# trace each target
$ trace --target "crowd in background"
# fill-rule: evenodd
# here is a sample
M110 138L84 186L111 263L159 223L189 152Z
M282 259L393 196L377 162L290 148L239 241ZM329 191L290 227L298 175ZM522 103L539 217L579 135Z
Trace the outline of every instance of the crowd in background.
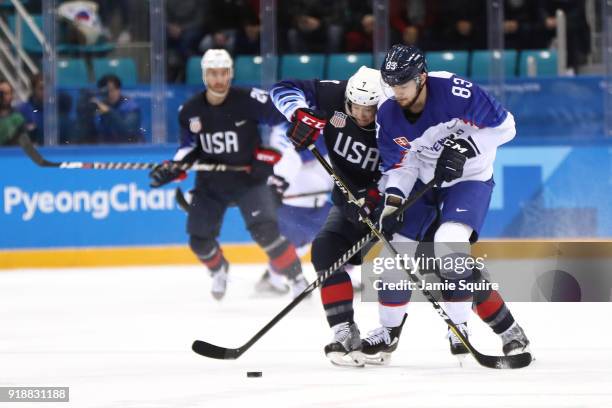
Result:
M260 53L260 0L174 0L166 2L167 72L169 82L182 82L185 78L186 63L190 57L202 55L208 48L224 48L234 55L254 55ZM277 36L279 53L309 53L372 52L375 21L371 0L277 0ZM415 44L425 50L470 50L487 48L486 0L389 0L391 43ZM69 117L74 104L71 95L60 92L58 96L58 124L63 143L122 143L143 141L139 106L121 94L121 80L111 75L98 82L96 91L84 90L74 103L78 120L75 124ZM586 16L585 0L504 0L504 28L506 49L537 49L550 47L556 36L556 9L562 9L567 17L568 66L576 71L586 62L591 49L591 35ZM57 12L62 18L59 42L87 45L109 41L122 46L149 40L149 3L138 0L91 1L61 1ZM18 107L13 103L14 93L8 81L0 81L0 145L16 143L10 132L23 123L32 140L39 144L43 144L43 128L42 77L38 75L32 78L30 98ZM25 4L31 13L41 13L41 0L30 0ZM77 140L76 135L91 135Z
M261 29L259 18L259 0L211 0L204 3L196 0L184 0L167 4L168 28L168 47L174 58L169 62L171 69L170 80L180 80L185 61L191 56L200 54L210 47L224 48L236 55L259 53L259 37ZM373 48L374 15L372 9L372 0L292 0L277 2L277 36L280 53L310 53L371 52ZM389 0L389 9L392 43L414 44L425 50L470 50L487 48L486 0ZM504 0L504 28L506 47L516 49L548 48L556 34L556 9L565 11L568 24L568 66L576 68L585 63L591 47L584 0Z

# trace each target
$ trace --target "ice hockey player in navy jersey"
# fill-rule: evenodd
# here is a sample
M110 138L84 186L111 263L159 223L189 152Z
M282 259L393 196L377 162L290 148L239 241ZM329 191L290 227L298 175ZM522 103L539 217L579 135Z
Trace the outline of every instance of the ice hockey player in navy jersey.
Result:
M283 80L270 89L273 102L291 123L287 136L291 139L299 152L316 142L321 130L332 167L347 184L366 210L375 208L379 200L378 182L380 178L379 163L379 153L376 143L374 124L377 104L381 95L379 71L362 66L348 81L326 80ZM364 366L365 362L360 350L361 344L359 331L354 321L353 302L353 289L350 276L343 266L322 284L321 297L328 322L334 333L334 340L324 348L325 355L336 365ZM333 206L324 225L315 238L312 245L312 261L316 271L324 270L330 266L361 238L368 233L368 229L359 219L359 208L347 202L342 193L335 189L332 194ZM360 258L354 257L349 263L361 264Z
M384 190L384 199L378 222L385 234L393 237L392 242L434 241L435 256L440 259L451 256L449 246L441 243L465 243L467 248L477 240L487 212L493 188L493 164L498 146L512 140L516 133L513 115L476 84L449 72L428 72L424 54L415 46L395 45L387 53L381 68L385 96L390 96L381 101L377 115L377 137L386 183ZM467 319L472 306L480 317L501 337L504 353L508 355L524 352L530 343L496 290L488 290L472 294L462 290L442 291L443 305L448 315L467 336ZM396 347L411 291L401 291L379 291L379 314L381 326L362 342L363 353L370 356L392 352ZM393 214L412 191L416 191L435 178L438 185L402 214ZM456 283L485 279L469 269L463 275L450 268L438 271L441 281ZM449 330L450 351L456 355L466 355L468 351L458 338Z
M212 276L212 295L220 300L226 292L228 271L228 263L217 240L226 210L230 205L237 205L253 239L268 255L271 270L288 278L295 297L308 286L301 272L301 265L294 246L279 233L274 194L267 183L273 172L273 166L281 157L277 151L263 146L258 126L262 124L276 125L285 121L271 103L266 92L257 88L243 89L230 86L233 75L233 62L226 50L210 49L204 55L201 63L205 90L193 96L180 108L181 145L173 159L154 168L150 174L152 187L158 187L182 177L181 164L199 161L208 163L250 167L248 172L198 172L188 213L187 230L190 236L190 247L203 264L208 268Z

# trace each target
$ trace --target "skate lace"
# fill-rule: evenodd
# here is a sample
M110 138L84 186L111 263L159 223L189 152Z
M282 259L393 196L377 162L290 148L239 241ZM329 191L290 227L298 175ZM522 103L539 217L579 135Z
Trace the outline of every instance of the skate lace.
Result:
M526 344L524 333L520 327L516 323L507 330L501 334L502 342L504 345L509 344L512 340L516 341L522 344Z
M449 328L447 335L453 344L457 344L462 343L458 336L456 336L454 332ZM463 335L467 337L468 335L467 325L465 324L457 324L456 327L460 330Z
M348 337L350 333L350 328L348 323L342 323L335 328L334 339L334 341L340 342L341 343L345 341Z
M389 335L390 330L385 327L380 327L374 330L373 330L368 333L368 337L364 340L371 345L376 345L383 342L386 344L390 344L391 342L390 333Z

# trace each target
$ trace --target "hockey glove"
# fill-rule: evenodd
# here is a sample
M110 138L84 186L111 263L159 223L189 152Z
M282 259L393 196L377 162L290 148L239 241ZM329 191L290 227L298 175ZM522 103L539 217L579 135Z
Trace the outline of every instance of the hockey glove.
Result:
M468 140L459 138L446 138L442 143L445 149L448 148L452 150L456 151L462 154L467 158L471 158L476 157L477 153L474 147Z
M271 174L267 180L267 184L271 189L276 199L277 204L280 205L282 204L283 196L286 191L289 187L289 184L286 179L281 176L275 174Z
M150 179L151 177L150 187L157 188L176 180L182 180L187 177L187 173L182 168L184 163L177 161L164 161L153 168L149 174Z
M320 133L326 125L327 121L322 113L314 111L310 109L301 108L297 109L293 117L292 124L287 132L287 137L294 143L296 150L300 151L305 149L316 141Z
M392 239L393 235L399 231L403 224L403 212L398 214L396 213L405 200L404 196L400 190L396 188L389 188L385 193L384 198L378 207L376 213L378 221L378 228L388 240Z
M463 176L463 168L468 157L453 148L448 147L444 147L437 161L434 176L437 185L440 186L444 182L450 182Z
M282 157L281 153L275 149L267 147L260 147L255 150L255 157L252 163L251 170L251 174L252 178L258 181L266 181L273 173L273 167Z
M381 200L381 196L376 186L373 186L356 192L357 203L347 201L344 206L343 212L347 219L355 224L363 220L360 213L360 209L363 209L365 213L369 216L374 212Z

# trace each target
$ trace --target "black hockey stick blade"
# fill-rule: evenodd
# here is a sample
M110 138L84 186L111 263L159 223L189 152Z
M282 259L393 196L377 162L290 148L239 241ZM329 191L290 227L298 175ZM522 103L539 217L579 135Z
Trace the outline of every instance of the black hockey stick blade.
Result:
M248 341L242 346L238 348L224 348L199 340L195 340L192 346L192 350L196 353L203 356L216 359L230 360L239 358L244 353L252 346L272 328L297 305L343 265L347 262L367 244L372 240L374 234L368 233L359 240L333 264L325 270L318 273L318 278L314 281L301 293L295 298L280 312L275 316Z
M515 369L527 367L533 361L532 355L528 352L507 356L492 356L486 355L476 352L475 358L479 364L485 367L496 369Z
M175 190L175 199L177 203L177 205L184 211L189 213L189 209L190 205L186 198L185 197L181 188L178 186Z
M46 160L42 156L34 147L26 132L21 132L18 137L18 141L23 150L30 159L35 163L40 166L47 167L59 167L61 163L51 162Z
M238 358L242 353L240 348L234 349L225 348L217 346L207 342L199 340L195 340L192 346L192 350L196 353L203 356L215 359L228 360L234 360Z

